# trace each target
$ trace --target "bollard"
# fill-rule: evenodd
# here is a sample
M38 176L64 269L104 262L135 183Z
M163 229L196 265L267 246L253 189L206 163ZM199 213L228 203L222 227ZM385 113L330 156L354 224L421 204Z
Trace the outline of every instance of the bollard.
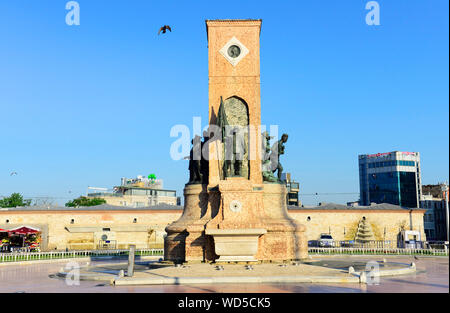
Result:
M135 245L130 245L129 248L128 269L127 272L127 277L132 277L134 274L134 263L136 247Z
M359 278L360 278L360 283L367 284L367 276L366 272L362 271Z

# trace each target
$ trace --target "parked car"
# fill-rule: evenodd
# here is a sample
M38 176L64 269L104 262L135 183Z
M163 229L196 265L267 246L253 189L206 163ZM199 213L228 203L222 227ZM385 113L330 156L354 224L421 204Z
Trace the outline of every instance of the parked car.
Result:
M329 234L321 234L319 240L319 246L322 247L332 247L334 245L334 241L331 235Z
M355 243L354 240L349 240L351 241L340 241L340 247L344 247L351 248L355 247Z

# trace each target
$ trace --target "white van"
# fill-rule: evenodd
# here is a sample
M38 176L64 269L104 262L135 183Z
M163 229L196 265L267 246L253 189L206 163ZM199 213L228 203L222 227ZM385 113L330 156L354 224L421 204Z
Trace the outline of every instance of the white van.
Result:
M331 235L329 234L324 233L320 235L319 242L318 242L320 247L332 247L334 243L334 241Z

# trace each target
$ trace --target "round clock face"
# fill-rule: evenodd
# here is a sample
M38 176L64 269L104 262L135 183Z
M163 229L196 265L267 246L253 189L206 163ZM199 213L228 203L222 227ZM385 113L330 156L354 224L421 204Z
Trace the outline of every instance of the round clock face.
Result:
M242 208L242 206L241 202L237 200L234 200L230 202L230 210L237 213L238 212L240 212Z
M236 58L240 55L241 51L240 47L236 45L231 45L228 49L228 55L232 58Z

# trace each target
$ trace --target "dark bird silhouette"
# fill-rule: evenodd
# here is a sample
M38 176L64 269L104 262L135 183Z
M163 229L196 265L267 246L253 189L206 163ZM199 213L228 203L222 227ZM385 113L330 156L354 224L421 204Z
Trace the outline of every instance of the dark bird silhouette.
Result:
M165 25L163 26L159 29L158 34L158 36L161 32L161 30L163 34L167 32L165 31L169 30L171 33L171 27L169 25Z
M418 257L414 255L414 259L419 260L419 258Z
M17 172L12 172L10 175L10 176L17 175Z

